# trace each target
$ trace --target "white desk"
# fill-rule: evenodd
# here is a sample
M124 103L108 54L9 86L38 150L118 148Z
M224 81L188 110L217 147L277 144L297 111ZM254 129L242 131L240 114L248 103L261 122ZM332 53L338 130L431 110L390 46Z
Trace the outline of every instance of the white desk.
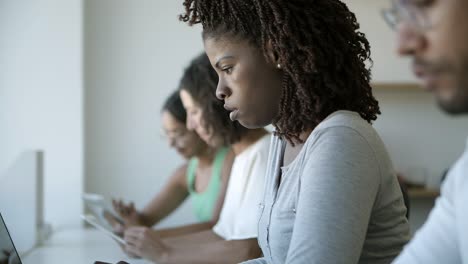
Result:
M139 259L130 259L125 255L117 244L109 237L101 232L94 229L86 229L81 229L56 232L52 237L41 246L33 250L22 258L23 264L93 264L96 260L112 263L116 263L121 260L123 260L131 264L148 264L149 262Z

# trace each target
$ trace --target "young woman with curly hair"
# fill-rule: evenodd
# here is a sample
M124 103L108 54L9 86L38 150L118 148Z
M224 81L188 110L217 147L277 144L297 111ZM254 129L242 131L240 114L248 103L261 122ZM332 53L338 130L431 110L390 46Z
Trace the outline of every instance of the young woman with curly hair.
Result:
M180 18L190 25L202 23L205 50L219 77L216 96L225 102L224 107L230 111L230 118L249 128L256 128L271 124L275 127L266 174L266 189L260 211L258 240L264 257L247 263L390 263L409 239L409 226L405 215L406 209L393 166L383 143L371 124L380 112L378 103L372 94L370 83L370 46L364 34L359 31L359 25L354 14L340 0L184 0L185 12Z

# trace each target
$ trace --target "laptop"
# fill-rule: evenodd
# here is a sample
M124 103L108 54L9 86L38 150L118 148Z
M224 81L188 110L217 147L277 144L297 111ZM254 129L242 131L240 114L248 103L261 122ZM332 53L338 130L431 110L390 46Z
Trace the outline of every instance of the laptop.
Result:
M1 214L0 215L0 264L22 264L18 253L14 245L12 240L5 223Z

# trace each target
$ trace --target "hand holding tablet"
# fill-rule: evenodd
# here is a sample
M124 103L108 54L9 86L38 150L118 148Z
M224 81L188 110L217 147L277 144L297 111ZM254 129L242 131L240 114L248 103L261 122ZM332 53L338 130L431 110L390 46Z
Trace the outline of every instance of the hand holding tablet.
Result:
M114 229L115 232L117 226L125 226L124 220L120 217L118 213L115 212L111 203L105 199L102 195L90 193L84 193L82 196L84 202L86 206L92 213L96 217L97 222L102 226L106 227L108 229Z
M99 230L110 236L112 238L118 242L123 245L125 245L127 244L123 237L119 236L112 231L112 230L105 227L99 223L95 216L91 215L81 215L81 218L94 227Z

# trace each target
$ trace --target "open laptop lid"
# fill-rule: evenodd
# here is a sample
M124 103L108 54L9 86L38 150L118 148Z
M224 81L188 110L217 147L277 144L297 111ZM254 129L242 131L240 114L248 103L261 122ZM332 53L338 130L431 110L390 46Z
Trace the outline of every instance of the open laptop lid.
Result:
M0 264L22 264L22 263L15 247L12 240L5 223L1 214L0 215Z

